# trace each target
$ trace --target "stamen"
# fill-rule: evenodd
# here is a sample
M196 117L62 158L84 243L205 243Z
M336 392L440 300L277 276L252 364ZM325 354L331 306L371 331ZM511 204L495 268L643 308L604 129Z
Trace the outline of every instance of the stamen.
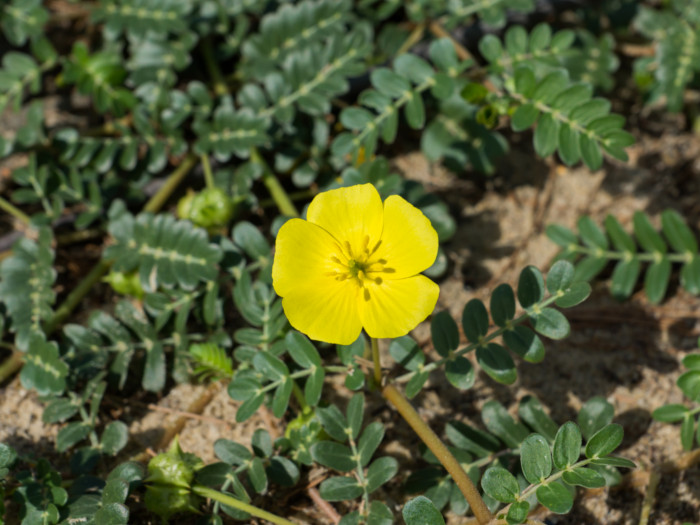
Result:
M364 291L364 299L365 301L369 301L370 299L370 295L369 290L365 288Z
M339 258L335 256L332 256L331 259L334 262L340 265L342 265L343 264Z
M348 253L350 259L354 259L355 258L353 254L352 248L349 242L350 241L345 241L345 247Z
M381 285L383 282L383 280L379 277L378 277L374 279L374 281L377 285Z

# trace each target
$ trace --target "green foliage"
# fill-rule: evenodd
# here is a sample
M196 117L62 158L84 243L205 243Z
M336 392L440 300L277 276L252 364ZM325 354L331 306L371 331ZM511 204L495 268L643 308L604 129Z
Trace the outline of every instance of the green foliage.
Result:
M670 111L680 111L684 102L683 97L686 86L693 80L700 69L700 47L697 42L700 37L700 11L697 2L676 0L666 3L662 10L641 6L634 21L635 28L645 37L654 43L654 56L650 58L639 58L634 66L640 71L645 71L639 81L643 82L642 87L648 91L648 97L651 102L663 96Z
M617 66L617 61L609 55L610 41L603 41L595 52L571 48L576 33L566 30L553 35L548 25L538 25L529 36L524 28L515 25L506 32L503 43L494 35L487 35L479 42L480 50L490 65L488 69L494 82L508 91L497 98L499 104L508 104L511 117L511 128L515 131L523 131L537 124L533 138L535 150L540 156L548 156L557 151L561 160L568 166L582 160L591 170L601 167L604 152L621 161L628 160L624 149L634 142L632 135L622 130L625 118L610 113L610 104L606 99L592 97L594 85L610 86L611 80L606 75ZM581 33L583 41L587 43L589 49L594 45L588 33ZM585 51L595 56L596 60L585 60ZM572 70L563 69L568 63Z
M0 17L0 26L4 35L10 43L16 46L21 46L25 44L28 39L34 40L43 35L43 26L48 21L49 15L48 11L42 6L41 0L11 0L4 5Z
M693 449L696 442L700 446L700 437L696 435L696 429L700 412L700 354L688 354L681 360L687 371L679 376L676 383L686 397L696 406L690 408L683 404L673 404L665 405L654 410L652 416L655 420L668 423L681 423L680 438L684 450L688 451Z
M444 365L445 376L449 383L460 389L468 389L474 384L475 370L471 362L464 355L475 350L476 360L482 370L498 383L511 384L517 380L517 370L509 350L527 361L535 363L542 361L546 352L538 333L554 340L569 336L570 326L564 315L548 305L553 304L562 308L572 307L586 299L590 292L590 285L574 279L574 267L568 261L559 261L549 271L546 288L543 275L535 267L527 267L521 272L517 292L517 299L525 313L516 317L515 293L509 285L503 284L494 290L490 303L492 319L499 328L489 334L489 318L487 308L481 300L473 299L465 305L462 317L463 330L470 344L460 349L458 326L447 312L441 312L433 316L431 323L432 344L442 359L426 365L425 355L408 336L394 340L390 348L390 352L395 361L409 371L396 380L406 383L406 392L409 397L415 396L426 382L431 371ZM500 336L505 345L491 342ZM529 320L532 328L522 324Z
M372 459L384 436L384 426L378 422L371 423L361 432L364 410L364 396L356 393L350 400L344 416L335 405L319 409L317 413L325 431L336 441L319 441L310 448L311 455L315 461L327 467L340 472L352 472L353 476L336 476L324 480L319 487L320 494L326 501L340 501L362 497L369 503L369 495L396 476L399 465L395 458L388 456ZM382 515L388 513L388 518L392 519L391 511L384 505L380 507L374 506L364 511L364 517L371 520L373 514ZM356 519L360 516L359 510L348 514L347 520Z
M0 299L5 306L11 322L11 330L16 333L16 346L23 351L30 350L30 337L43 338L42 324L53 316L52 306L55 300L55 295L52 289L57 273L53 267L54 253L51 247L52 237L51 229L43 228L38 231L38 239L34 241L24 237L15 243L12 256L0 263Z
M459 421L449 421L445 428L445 434L453 446L452 451L475 483L479 482L496 509L499 501L508 505L496 514L513 523L523 523L529 512L538 502L554 512L566 513L570 510L573 500L571 486L582 486L591 488L618 484L621 478L619 472L611 466L634 468L634 464L627 460L609 455L620 443L620 425L611 424L614 407L601 398L594 398L586 402L579 413L579 421L587 421L584 434L588 440L586 457L582 460L582 432L577 424L570 421L559 427L546 413L538 400L527 395L521 401L517 411L521 421L516 421L500 403L491 400L485 405L481 415L486 431ZM469 506L449 477L438 467L433 466L410 474L406 487L409 492L422 492L439 511L448 505L452 512L461 515L468 511ZM426 451L424 458L433 465L440 465L434 455ZM520 468L513 473L508 467L515 462Z
M644 290L651 302L658 303L663 300L669 285L673 263L681 263L680 285L689 292L696 295L700 293L700 261L696 236L678 213L672 210L666 210L661 215L661 234L656 230L647 215L640 211L636 212L633 217L634 238L627 232L613 215L606 216L603 232L589 217L581 217L578 222L578 235L567 228L556 224L547 226L547 237L563 248L559 256L577 262L575 275L577 279L587 281L592 279L607 267L609 261L616 261L612 276L610 289L613 296L621 300L631 296L640 277L643 263L648 264L644 279Z
M190 291L201 281L213 280L218 270L216 264L222 256L220 248L210 242L205 232L186 221L177 221L171 216L144 213L135 218L124 209L123 205L116 204L110 211L110 232L117 242L105 251L105 257L114 260L114 269L127 272L138 269L142 287L147 291L156 291L159 287L170 288L178 286Z

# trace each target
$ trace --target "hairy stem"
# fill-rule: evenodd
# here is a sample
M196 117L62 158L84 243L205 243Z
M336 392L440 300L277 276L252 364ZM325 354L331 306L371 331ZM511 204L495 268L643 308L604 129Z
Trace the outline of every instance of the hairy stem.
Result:
M168 178L155 195L154 194L141 211L155 213L160 210L171 195L189 172L197 162L197 156L191 153L184 158L176 169Z
M198 485L191 486L192 492L198 495L251 514L251 515L268 521L275 524L282 525L295 525L294 523L284 518L280 517L249 504L210 488Z
M211 166L208 155L204 154L200 157L203 170L205 181L206 187L209 189L215 188L215 184L212 171Z
M479 524L487 524L493 518L478 491L458 461L435 433L421 418L417 412L409 402L391 383L383 388L382 395L397 409L399 413L428 447L452 477L469 504Z
M31 221L30 217L12 204L4 198L0 197L0 209L1 209L8 213L27 226L31 226Z
M270 193L280 212L284 215L292 217L298 217L299 213L289 196L277 179L272 171L265 161L261 156L256 148L251 148L251 160L261 165L263 169L262 180Z
M15 349L12 354L0 365L0 384L1 384L10 377L14 375L23 365L23 353Z

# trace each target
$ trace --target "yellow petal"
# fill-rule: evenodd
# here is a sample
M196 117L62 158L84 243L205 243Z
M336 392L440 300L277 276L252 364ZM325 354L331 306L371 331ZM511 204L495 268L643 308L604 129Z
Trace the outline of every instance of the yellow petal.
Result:
M366 281L366 293L360 300L360 317L363 326L370 337L377 338L393 338L402 336L406 334L424 320L433 311L439 295L439 286L423 275L417 275L406 279L392 280L384 280L380 285Z
M387 261L386 266L392 273L386 272L381 276L386 279L401 279L418 274L431 266L437 257L438 243L438 237L428 218L418 209L399 196L389 196L384 203L384 226L380 246L372 259L379 258Z
M339 250L338 244L329 233L320 227L300 219L290 219L280 229L277 236L272 271L273 287L279 296L284 297L294 289L311 285L324 286L326 281L333 280L327 275L337 269L337 265L331 259Z
M344 248L346 240L350 244L353 250L360 251L365 247L365 237L369 237L369 242L372 247L380 238L383 225L383 210L381 198L373 185L365 184L327 191L316 196L309 206L307 213L307 220L323 228L339 241Z
M291 325L300 332L304 333L312 339L335 344L349 345L358 338L362 328L358 311L358 295L360 289L356 282L350 280L340 281L330 279L322 287L316 286L300 287L296 288L283 298L282 305L285 313Z

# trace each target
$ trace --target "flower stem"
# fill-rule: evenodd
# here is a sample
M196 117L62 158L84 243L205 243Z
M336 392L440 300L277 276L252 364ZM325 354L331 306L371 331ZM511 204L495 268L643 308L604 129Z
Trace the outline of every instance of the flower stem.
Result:
M70 293L63 302L45 326L45 333L48 335L55 331L72 312L77 306L83 298L102 277L108 272L112 262L103 258L96 265Z
M210 488L198 485L191 486L192 492L200 496L207 498L248 513L254 516L268 521L275 524L282 525L295 525L294 523L284 518L280 517L237 499L233 497Z
M31 218L4 198L0 197L0 208L8 213L23 223L27 226L31 226Z
M478 491L460 464L436 434L421 418L417 412L409 402L393 385L389 384L383 388L382 395L397 409L399 413L431 451L449 473L469 504L476 518L480 524L487 524L493 518Z
M168 178L155 195L154 194L141 211L155 213L161 209L167 200L187 174L197 162L197 156L191 153L184 158L176 169Z
M280 212L284 215L291 217L298 217L299 213L295 206L288 195L256 148L251 148L251 160L256 163L260 164L263 169L262 180L270 193Z
M228 94L228 89L224 78L214 55L214 51L211 37L207 37L202 40L202 52L206 67L213 82L213 89L215 94L220 97Z
M23 353L15 349L10 356L0 365L0 384L4 383L6 379L12 376L22 367L23 363Z
M202 154L200 158L203 170L206 186L209 190L215 187L215 184L212 171L211 166L208 155Z
M381 364L378 346L378 339L374 338L371 338L371 346L373 366L373 376L374 382L377 387L381 387L382 373L381 368Z

